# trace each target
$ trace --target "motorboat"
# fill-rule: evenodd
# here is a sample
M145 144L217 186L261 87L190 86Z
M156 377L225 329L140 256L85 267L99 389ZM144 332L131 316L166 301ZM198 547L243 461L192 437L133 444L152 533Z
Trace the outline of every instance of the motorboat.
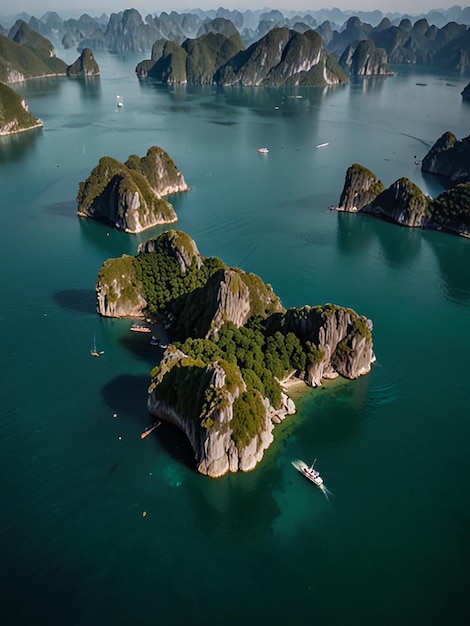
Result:
M270 150L266 147L262 147L258 148L258 153L263 154L267 154L269 151Z
M321 486L323 484L323 480L318 471L314 467L316 460L316 458L310 467L306 465L302 466L300 470L303 475L317 486Z

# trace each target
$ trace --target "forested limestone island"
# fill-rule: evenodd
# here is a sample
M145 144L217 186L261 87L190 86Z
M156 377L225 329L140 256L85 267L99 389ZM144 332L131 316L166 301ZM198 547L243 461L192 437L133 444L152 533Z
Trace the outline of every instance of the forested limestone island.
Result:
M331 304L285 309L270 285L264 283L259 276L228 266L219 258L202 256L193 240L182 231L170 230L140 245L136 255L107 260L99 271L96 284L97 311L104 317L142 317L163 323L171 342L165 350L162 360L151 372L151 382L148 392L148 408L151 414L176 426L186 434L194 450L197 471L211 477L220 477L228 472L249 471L255 467L272 441L274 426L287 415L295 413L295 406L281 383L293 374L310 386L320 385L323 379L342 376L351 380L368 373L375 358L372 349L372 322L349 309Z
M387 190L382 182L369 169L358 164L354 164L348 168L343 189L337 210L370 214L403 226L427 229L434 229L470 238L470 136L459 141L451 132L447 131L439 139L422 160L422 171L444 177L455 185L434 199L426 195L412 182L406 178L399 178Z
M72 77L86 78L91 77L99 76L100 72L99 67L93 55L92 51L88 48L84 48L79 57L74 63L67 68L67 76Z
M120 230L130 233L138 233L157 225L175 222L177 217L173 207L164 197L170 194L189 190L183 176L167 153L157 146L152 146L142 158L132 154L124 164L108 156L102 157L87 179L80 182L76 200L78 204L77 214L81 217L91 218L102 221Z
M470 8L460 6L411 14L413 8L409 6L410 13L386 12L378 9L373 11L343 11L337 8L327 9L312 8L306 11L260 9L230 10L222 7L207 10L197 9L180 13L174 11L149 14L144 17L134 8L98 17L83 14L77 19L63 19L55 12L49 11L40 17L29 17L28 26L65 48L104 50L112 52L149 52L158 40L177 43L176 49L189 39L194 40L211 32L231 37L236 30L243 43L244 49L261 40L271 29L284 28L302 33L313 30L321 36L328 52L338 59L345 58L344 68L348 73L351 68L347 62L362 41L372 42L382 57L362 66L365 75L383 75L383 64L428 66L468 74L470 70L470 43L468 35L470 20ZM7 33L0 25L0 32Z
M328 53L320 35L312 29L302 33L284 27L271 29L266 35L246 49L236 29L229 35L210 32L195 39L187 39L180 45L173 41L159 40L153 45L151 61L142 61L135 69L139 79L150 78L161 82L183 84L189 83L206 84L217 84L227 86L324 86L348 83L348 78L332 55ZM227 26L226 32L231 32Z
M69 66L62 60L56 56L53 44L46 38L33 29L22 20L17 20L7 36L0 34L0 81L9 84L23 82L24 80L49 76L94 76L99 75L99 68L90 49L85 49L75 63Z
M66 75L67 63L56 57L54 47L50 41L31 28L23 20L18 20L10 30L9 36L0 35L0 81L7 83L21 82L27 79L57 75Z
M0 136L22 132L43 126L42 121L29 113L28 106L25 100L8 86L0 82Z

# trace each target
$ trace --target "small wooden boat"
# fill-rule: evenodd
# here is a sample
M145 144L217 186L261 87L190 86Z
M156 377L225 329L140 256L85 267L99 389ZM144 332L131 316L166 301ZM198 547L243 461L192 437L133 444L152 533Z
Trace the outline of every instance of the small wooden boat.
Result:
M105 353L103 352L105 351L98 351L96 345L96 339L94 335L93 342L93 346L91 350L90 351L91 356L94 357L98 357Z
M136 332L149 333L151 332L151 328L137 324L133 324L130 329L132 331Z
M154 425L147 426L145 430L140 434L141 439L143 439L145 438L153 432L161 423L160 421L157 421L152 424Z

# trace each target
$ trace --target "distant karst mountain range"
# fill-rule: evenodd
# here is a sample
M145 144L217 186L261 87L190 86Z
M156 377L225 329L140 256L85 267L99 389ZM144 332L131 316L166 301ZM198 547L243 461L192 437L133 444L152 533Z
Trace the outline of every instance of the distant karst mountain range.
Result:
M155 42L173 42L187 51L189 40L195 40L210 33L218 33L232 40L242 50L261 40L273 29L286 29L300 33L315 31L323 40L326 53L333 55L348 73L369 74L390 74L387 64L411 64L440 67L447 70L470 73L470 7L454 7L447 10L433 11L417 16L384 13L379 10L352 14L338 9L303 12L282 12L277 10L241 11L220 8L216 11L164 12L143 17L135 8L94 18L85 14L76 19L62 19L56 12L49 12L38 18L23 14L12 18L0 18L0 33L10 38L15 36L18 18L52 42L56 49L76 47L80 51L86 48L93 50L148 52L154 50L151 58L155 61ZM371 42L366 45L362 44L359 57L353 60L355 49L364 41ZM176 49L175 55L181 57L181 51ZM367 63L363 58L373 58ZM224 50L225 58L229 51Z

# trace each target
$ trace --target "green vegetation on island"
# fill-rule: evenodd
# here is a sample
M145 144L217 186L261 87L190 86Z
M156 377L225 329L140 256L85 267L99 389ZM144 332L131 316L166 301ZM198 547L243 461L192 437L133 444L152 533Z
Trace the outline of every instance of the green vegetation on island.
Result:
M192 444L200 472L217 477L229 471L253 469L271 442L274 423L295 410L282 388L282 380L294 374L311 386L320 384L324 375L355 378L369 371L373 361L371 323L350 309L330 304L285 310L272 288L255 275L228 266L216 257L206 258L199 253L195 243L185 232L170 230L140 245L137 256L107 260L99 272L96 288L98 312L105 316L140 315L162 322L172 343L165 350L163 359L151 372L148 406L151 413L176 425L186 433Z
M8 86L0 82L0 135L4 135L16 133L28 130L42 126L42 122L30 114L26 102L17 93Z
M97 219L110 224L120 230L136 233L156 225L174 222L177 217L171 204L162 198L166 195L189 189L182 175L168 154L157 146L152 146L142 158L132 154L124 164L108 156L102 157L87 179L79 183L77 198L79 216Z

